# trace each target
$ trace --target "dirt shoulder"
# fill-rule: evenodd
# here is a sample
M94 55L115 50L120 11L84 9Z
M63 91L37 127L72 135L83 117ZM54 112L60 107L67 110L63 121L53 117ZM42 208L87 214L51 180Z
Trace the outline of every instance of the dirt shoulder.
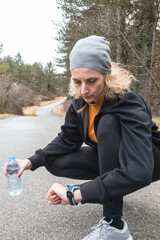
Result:
M52 113L53 113L59 116L65 117L66 113L63 108L63 104L61 104L57 106L52 109Z
M10 117L14 117L18 115L8 114L0 114L0 120Z
M26 116L35 116L36 114L36 110L47 105L51 104L64 98L65 97L57 97L53 100L49 101L44 101L39 104L41 105L35 106L31 106L24 108L23 109L23 114Z
M65 117L66 113L67 112L69 107L70 107L71 103L71 102L72 101L67 99L65 102L57 106L52 109L52 113L53 113L60 116Z
M31 106L23 108L23 116L35 116L36 114L36 110L41 107L51 104L64 98L65 97L57 97L53 100L49 101L44 101L39 104L41 105L35 106ZM59 109L59 106L55 107L57 109L54 109L53 113L58 115L61 116L65 116L65 112L63 110L63 104L61 104ZM0 114L0 120L10 117L14 117L19 115L9 114L5 113L7 114Z
M158 126L158 130L160 130L160 116L158 117L154 117L153 120L156 124Z
M23 114L26 116L32 116L36 115L36 110L41 107L51 104L64 98L65 97L57 97L53 100L49 101L45 101L41 102L39 106L33 106L27 107L23 109ZM65 117L67 111L71 103L71 100L66 100L65 102L57 106L52 109L52 113L53 113L59 116Z

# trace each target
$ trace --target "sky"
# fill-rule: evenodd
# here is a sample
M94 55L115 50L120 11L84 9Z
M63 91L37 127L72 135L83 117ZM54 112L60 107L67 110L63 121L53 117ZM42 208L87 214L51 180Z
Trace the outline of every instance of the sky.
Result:
M41 62L45 66L47 62L52 61L53 63L54 58L58 56L55 51L58 47L58 42L53 39L57 36L57 31L54 26L53 21L58 23L62 21L61 11L57 7L56 0L0 0L0 44L3 43L3 51L1 57L9 55L13 57L19 52L21 55L24 63L31 64L35 62Z

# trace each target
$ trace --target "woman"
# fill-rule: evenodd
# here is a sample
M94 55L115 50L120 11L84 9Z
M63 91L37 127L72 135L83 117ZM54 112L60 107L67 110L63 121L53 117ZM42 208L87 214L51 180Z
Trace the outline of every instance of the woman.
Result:
M126 221L122 218L123 196L124 196L150 184L151 182L159 179L160 167L158 160L160 160L160 135L155 124L151 120L151 116L142 98L130 90L130 85L134 78L127 72L115 65L111 66L110 54L109 44L104 37L95 36L91 36L78 41L73 48L70 54L70 67L71 75L70 92L73 97L71 105L67 113L64 124L61 128L61 131L55 139L43 149L36 150L35 155L25 160L18 160L20 168L19 177L25 169L29 169L34 170L41 166L45 166L48 171L55 175L69 178L90 180L79 186L75 185L66 187L56 183L52 186L47 195L50 204L68 204L75 205L79 203L98 203L103 205L103 217L95 229L87 236L83 239L102 240L106 239L129 240L133 239L128 229ZM6 175L6 164L3 171ZM82 146L83 142L89 146Z

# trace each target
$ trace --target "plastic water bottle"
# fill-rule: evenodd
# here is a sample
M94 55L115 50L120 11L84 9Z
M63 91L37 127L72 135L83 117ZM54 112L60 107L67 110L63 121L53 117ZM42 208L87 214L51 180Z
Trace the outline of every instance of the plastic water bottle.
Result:
M15 160L15 156L10 156L9 159L9 163L7 165L6 171L7 171L8 187L8 191L11 196L16 196L21 194L22 190L21 178L18 178L17 174L19 170L19 167L17 161Z

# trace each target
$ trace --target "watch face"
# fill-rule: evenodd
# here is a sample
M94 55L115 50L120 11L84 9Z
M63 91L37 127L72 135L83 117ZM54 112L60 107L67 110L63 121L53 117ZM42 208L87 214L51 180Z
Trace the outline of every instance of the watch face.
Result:
M68 191L67 192L67 198L72 198L73 196L72 192Z

